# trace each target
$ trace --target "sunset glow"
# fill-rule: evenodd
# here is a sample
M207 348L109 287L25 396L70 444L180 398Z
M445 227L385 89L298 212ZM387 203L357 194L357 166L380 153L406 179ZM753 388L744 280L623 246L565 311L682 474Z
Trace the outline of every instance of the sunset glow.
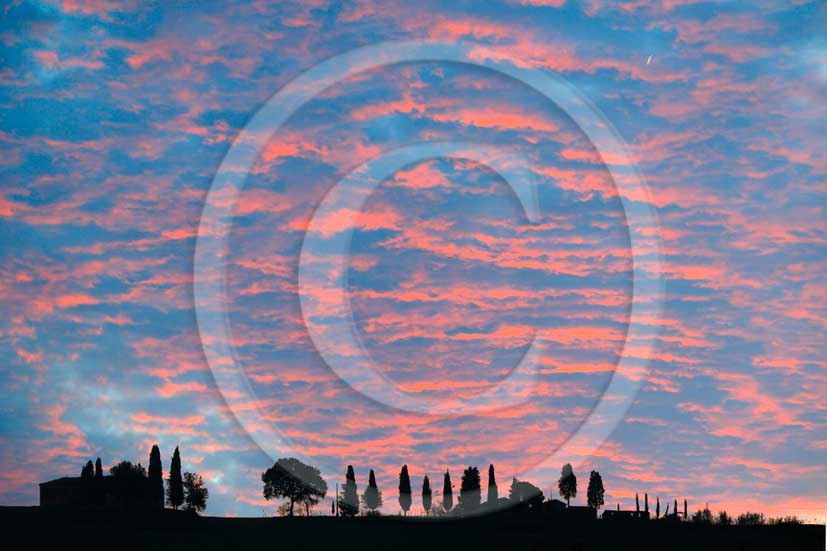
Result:
M625 355L637 394L621 422L597 450L574 450L569 460L584 484L593 468L603 474L606 507L634 508L636 492L732 514L753 511L827 522L827 60L827 6L821 2L623 2L506 0L453 9L451 2L310 1L145 7L127 0L9 3L0 26L0 312L0 502L35 505L38 482L78 474L88 459L144 461L157 442L166 472L173 449L209 483L208 515L272 516L279 504L262 498L261 474L278 457L301 456L320 468L331 491L318 508L328 512L335 485L353 464L360 492L373 468L386 512L395 512L399 469L407 463L416 499L426 473L439 496L446 468L458 482L464 467L495 465L502 484L531 471L533 483L554 498L562 464L539 468L590 416ZM388 65L346 77L298 108L262 147L235 202L227 235L201 215L214 179L234 143L243 149L260 136L240 134L264 103L305 71L360 46L402 40L468 44L473 65L429 60ZM361 351L335 333L334 318L347 313L331 285L341 275L361 348L377 367L377 378L426 403L474 401L507 380L535 339L544 342L530 383L512 400L462 414L418 413L381 403L350 386L323 357L355 358ZM346 205L314 220L314 214L334 185L366 162L414 144L451 141L489 146L507 152L536 183L537 220L491 162L450 155L408 163L377 184L358 210ZM226 297L206 296L205 311L225 313L235 361L250 386L220 392L207 359L219 336L205 330L194 300L196 240L227 237L223 268L197 274L207 282L226 281ZM499 65L559 74L611 122L628 152L602 151L566 111L523 82L487 68ZM633 229L629 204L654 212L653 224ZM312 268L305 304L299 299L299 258ZM345 258L331 245L348 224L354 229ZM232 203L220 190L209 197L221 207ZM315 347L312 338L328 338L326 352ZM283 440L257 446L275 430ZM662 297L648 291L662 278ZM629 330L633 301L638 325Z

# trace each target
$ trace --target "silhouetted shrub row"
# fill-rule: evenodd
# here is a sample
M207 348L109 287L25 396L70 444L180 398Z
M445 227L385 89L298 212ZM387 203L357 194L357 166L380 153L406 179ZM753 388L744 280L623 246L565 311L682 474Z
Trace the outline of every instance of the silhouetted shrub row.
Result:
M732 525L732 524L743 525L759 525L768 524L775 525L802 524L801 520L795 516L786 516L766 519L762 513L748 512L742 514L734 519L728 515L726 511L721 511L715 517L706 506L703 510L699 510L691 516L691 521L696 523L705 524Z

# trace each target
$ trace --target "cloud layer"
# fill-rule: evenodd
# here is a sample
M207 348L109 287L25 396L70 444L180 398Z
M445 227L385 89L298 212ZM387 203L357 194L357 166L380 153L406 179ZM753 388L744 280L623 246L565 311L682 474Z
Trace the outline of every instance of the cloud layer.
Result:
M760 11L733 3L486 2L470 13L431 2L421 4L313 1L150 9L128 1L11 4L0 27L3 63L0 72L0 282L1 496L3 503L36 503L36 482L78 472L86 459L101 456L106 466L124 458L144 461L152 443L159 442L165 461L180 444L185 468L201 471L210 482L209 514L256 515L276 509L262 499L259 475L272 461L237 423L218 391L204 357L193 311L192 270L196 230L211 178L235 136L264 101L307 68L352 48L383 40L426 39L475 42L475 57L556 71L581 89L615 124L653 192L629 200L650 202L659 215L665 294L656 351L626 341L634 266L621 199L606 167L625 160L602 157L566 114L526 87L483 68L436 62L402 64L364 73L331 87L297 112L265 146L236 205L227 264L227 311L237 357L252 386L262 433L277 426L300 453L343 480L346 464L354 464L361 487L373 467L389 513L395 511L396 473L407 462L416 488L423 476L494 462L500 482L531 469L563 443L591 412L613 374L620 352L650 363L636 401L612 437L579 469L602 471L609 503L629 507L637 491L738 513L747 509L825 520L827 437L827 151L827 43L820 36L826 8L818 2L763 2ZM459 417L408 414L365 398L343 383L322 361L309 338L297 297L299 250L315 207L340 178L365 161L398 147L436 139L481 142L522 155L537 180L542 220L529 223L502 177L483 164L455 158L432 159L401 168L375 190L360 213L342 212L325 220L318 231L331 236L351 217L356 223L346 277L354 321L366 349L387 378L401 389L432 398L473 397L498 383L518 363L535 333L548 343L531 396L517 406ZM535 481L548 496L558 473L551 470ZM654 239L642 244L641 268L651 267Z

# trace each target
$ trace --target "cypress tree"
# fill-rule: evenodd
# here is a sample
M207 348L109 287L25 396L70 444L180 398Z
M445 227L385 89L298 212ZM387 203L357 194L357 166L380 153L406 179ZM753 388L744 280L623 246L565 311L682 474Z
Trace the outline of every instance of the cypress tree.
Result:
M422 491L422 502L423 508L427 515L431 509L432 501L432 493L428 476L426 474L423 480Z
M449 472L447 470L444 476L443 495L443 507L447 513L449 511L452 509L453 505L452 486Z
M488 480L487 505L494 506L498 500L498 490L495 478L495 472L493 464L490 464L488 471Z
M404 514L406 515L412 503L412 493L408 469L407 465L403 465L399 475L399 495L398 500Z
M178 447L176 447L170 465L167 492L167 502L172 508L177 510L184 502L184 494L180 455Z
M358 488L356 483L354 470L352 465L348 465L346 475L346 482L343 488L343 495L339 502L339 508L341 516L354 516L358 513L359 507Z
M149 458L148 474L149 496L151 503L158 508L163 508L164 502L164 493L163 472L160 451L157 444L152 446Z
M659 496L657 496L656 499L656 518L659 519L660 515L660 511Z
M639 513L640 513L640 506L638 493L637 492L635 497L636 503L636 512Z
M674 504L673 513L676 518L677 518L678 514L678 505L676 497L674 500Z
M365 506L370 512L375 514L377 509L382 506L382 495L377 486L374 472L371 468L369 475L369 483L363 495L362 500Z
M649 493L645 493L644 498L644 509L647 514L649 513L648 494Z
M97 481L103 478L102 466L101 459L98 457L95 463L95 470L94 477Z

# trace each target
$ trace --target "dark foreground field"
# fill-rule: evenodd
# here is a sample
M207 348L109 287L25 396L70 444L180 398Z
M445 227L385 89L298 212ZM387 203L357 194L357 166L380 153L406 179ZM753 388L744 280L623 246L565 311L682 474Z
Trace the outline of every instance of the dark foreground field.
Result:
M231 518L197 517L181 512L165 511L154 515L131 517L109 511L62 511L42 510L36 507L0 507L0 521L6 542L14 542L14 549L133 549L147 551L155 549L196 550L231 549L269 550L273 549L342 551L353 549L361 551L411 549L426 551L438 549L495 549L505 551L524 549L597 550L722 549L750 550L825 550L825 527L812 525L760 526L701 526L688 523L670 524L651 522L629 526L597 522L582 527L511 515L448 521L430 521L419 518L406 519L395 517L345 519L328 517L266 518Z

